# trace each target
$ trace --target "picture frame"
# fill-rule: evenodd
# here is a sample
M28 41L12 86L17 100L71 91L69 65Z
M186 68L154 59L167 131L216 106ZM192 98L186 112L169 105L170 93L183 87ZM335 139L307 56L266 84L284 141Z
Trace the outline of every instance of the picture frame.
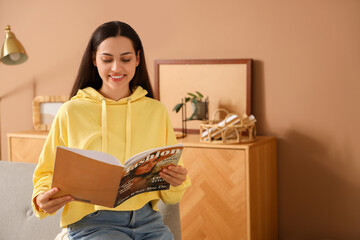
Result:
M32 103L33 113L33 126L35 130L40 131L49 131L53 120L56 115L57 112L63 103L67 101L69 99L68 96L64 95L59 95L61 96L38 96L34 98Z
M175 131L182 131L182 118L181 113L175 113L172 108L183 99L188 92L200 91L204 96L209 98L209 119L219 109L226 109L227 111L241 115L245 113L251 115L251 71L252 59L182 59L180 60L155 60L155 79L154 92L155 98L163 103L169 112L169 116ZM187 121L187 133L199 133L201 121ZM226 116L215 116L220 118Z

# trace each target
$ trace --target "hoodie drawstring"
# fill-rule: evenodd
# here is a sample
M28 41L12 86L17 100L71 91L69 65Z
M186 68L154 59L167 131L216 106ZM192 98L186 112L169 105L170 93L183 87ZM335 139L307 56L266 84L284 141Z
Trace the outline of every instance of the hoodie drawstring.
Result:
M132 138L131 134L132 124L132 112L131 112L134 102L146 97L148 92L140 86L137 86L129 97L121 99L117 101L112 101L111 99L107 99L97 90L91 87L87 87L83 89L79 89L77 95L70 99L78 101L79 100L94 103L96 103L96 109L99 104L102 109L100 119L95 120L100 121L101 127L101 151L108 153L109 150L115 152L119 149L109 149L108 144L108 139L109 137L117 139L125 137L125 143L124 154L127 160L131 155L131 144ZM122 136L114 136L108 133L108 121L111 125L112 123L107 117L107 105L114 105L114 110L118 110L117 106L122 109L124 108L126 103L127 107L126 113L125 132L120 134ZM98 132L94 133L94 137L90 136L88 139L84 139L86 148L95 140L95 135L99 138ZM113 124L123 123L123 119ZM116 146L115 142L113 146Z
M126 161L129 157L130 159L131 143L131 98L127 98L127 103L126 124L125 147L125 159ZM106 152L107 154L107 109L106 102L105 98L103 99L102 100L102 152Z
M128 98L127 101L127 108L126 125L126 129L125 150L125 160L127 160L130 156L131 137L131 98Z
M107 116L106 101L104 97L102 100L102 152L108 153L107 152Z

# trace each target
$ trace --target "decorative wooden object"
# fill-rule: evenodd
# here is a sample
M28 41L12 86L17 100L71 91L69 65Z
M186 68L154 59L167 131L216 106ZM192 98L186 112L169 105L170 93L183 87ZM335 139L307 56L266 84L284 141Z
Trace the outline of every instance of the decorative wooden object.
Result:
M249 116L246 114L239 116L233 113L229 113L226 109L219 109L214 112L212 119L208 123L200 124L200 142L223 144L228 144L250 142L255 140L256 133L256 129L255 124L256 120L253 115ZM215 120L215 115L220 112L226 112L226 117L222 120Z
M277 179L277 162L276 137L257 137L253 142L245 144L216 145L201 143L198 135L190 135L178 141L184 143L185 147L182 158L191 178L192 184L186 191L180 203L181 224L183 240L203 239L212 240L231 240L235 239L244 240L278 240Z
M66 101L68 100L68 96L63 95L61 96L38 96L34 98L33 103L33 125L35 129L35 130L42 131L47 131L50 129L52 121L55 116L57 111L61 105L62 104Z
M8 140L8 151L9 161L22 162L37 163L44 144L47 136L48 132L42 131L25 131L27 132L11 133L7 134Z
M189 59L185 60L155 60L155 80L154 95L164 104L168 111L173 126L176 131L181 131L182 127L182 119L181 115L172 111L173 107L189 92L198 91L205 94L209 97L209 113L211 114L219 108L225 108L231 112L251 114L251 59L210 59L196 60ZM189 121L187 127L188 133L199 133L200 125L200 121Z

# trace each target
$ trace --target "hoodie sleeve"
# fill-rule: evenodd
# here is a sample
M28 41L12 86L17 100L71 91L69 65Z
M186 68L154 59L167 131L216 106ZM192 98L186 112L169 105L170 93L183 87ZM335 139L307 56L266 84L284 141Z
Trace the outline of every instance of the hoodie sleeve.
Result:
M66 127L66 125L62 119L67 119L63 117L64 113L60 108L58 113L53 122L39 158L38 163L35 169L33 176L33 181L34 187L32 197L32 205L35 215L41 219L49 215L54 215L46 213L39 209L35 203L35 197L41 193L50 190L51 188L53 171L56 149L57 146L65 146L65 142L62 134L61 133Z
M178 203L181 199L185 191L191 184L191 182L189 176L187 175L186 179L181 185L176 187L172 186L167 190L161 191L161 200L166 204L174 204ZM170 120L168 114L166 115L167 119L167 145L172 145L177 144L177 142L175 134ZM180 158L179 165L184 166L184 164L182 158Z

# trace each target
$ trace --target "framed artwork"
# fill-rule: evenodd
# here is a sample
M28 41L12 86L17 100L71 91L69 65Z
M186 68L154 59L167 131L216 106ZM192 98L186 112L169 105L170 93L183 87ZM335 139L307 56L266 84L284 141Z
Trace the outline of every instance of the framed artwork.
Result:
M68 96L64 95L60 96L38 96L33 99L33 104L32 102L33 110L33 125L35 129L35 130L42 131L48 131L50 128L53 120L57 112L63 103L68 100Z
M220 119L226 116L212 116L219 109L225 109L229 112L241 115L245 113L251 115L251 59L216 59L212 60L155 60L155 81L154 92L155 98L161 101L166 107L169 113L175 131L181 131L182 125L182 119L181 112L177 113L173 111L174 106L182 101L188 92L192 92L198 91L209 99L209 119ZM194 121L187 121L187 127L188 133L198 133L202 121L196 120ZM191 114L191 109L186 113ZM189 103L188 109L192 108Z

